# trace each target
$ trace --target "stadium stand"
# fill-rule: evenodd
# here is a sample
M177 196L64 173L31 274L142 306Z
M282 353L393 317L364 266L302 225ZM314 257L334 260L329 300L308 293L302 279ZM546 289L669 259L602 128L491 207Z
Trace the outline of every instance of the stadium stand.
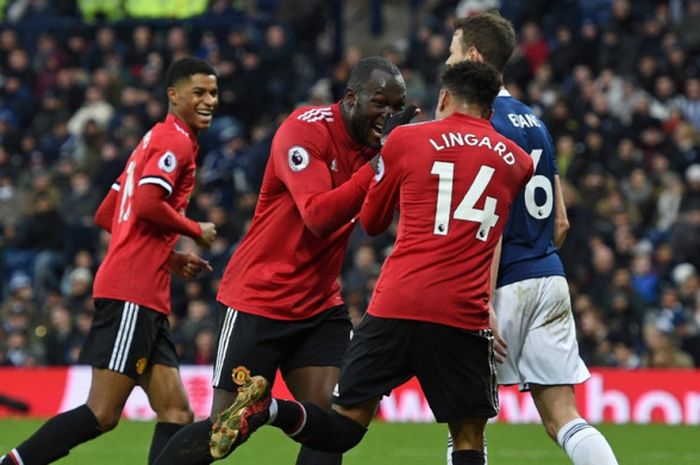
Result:
M520 45L506 72L507 89L537 110L552 132L572 227L561 253L569 277L582 354L588 365L631 368L700 366L700 31L700 0L638 1L618 0L543 2L444 0L372 3L364 38L343 37L344 24L335 2L199 0L162 2L17 0L0 2L0 188L0 364L17 366L73 364L91 321L91 279L105 251L106 239L92 223L92 213L146 129L166 112L162 75L171 60L189 54L211 61L220 75L221 103L213 127L201 137L199 188L192 200L190 218L217 223L219 238L206 256L215 272L193 282L174 281L171 325L185 363L211 364L214 340L215 288L228 258L252 216L274 128L300 102L332 102L342 95L349 70L383 35L401 37L381 50L405 75L410 102L424 108L423 118L430 118L437 93L436 76L447 55L451 18L495 5L516 24ZM369 239L359 228L353 236L342 275L343 290L354 321L363 314L384 258L394 242L392 233ZM399 4L412 19L407 30L392 30L393 21L381 21L382 8ZM183 247L196 247L183 239Z

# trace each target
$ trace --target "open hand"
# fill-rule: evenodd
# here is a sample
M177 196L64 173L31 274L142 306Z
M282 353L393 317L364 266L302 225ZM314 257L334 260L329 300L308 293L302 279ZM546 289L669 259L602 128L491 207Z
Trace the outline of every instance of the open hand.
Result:
M197 276L204 271L210 272L213 270L209 262L203 259L192 252L184 253L174 251L169 258L170 271L175 274L185 279L191 279Z
M382 132L381 140L382 146L390 133L390 132L398 126L403 125L408 123L422 111L414 105L408 105L405 109L397 113L389 114L386 116Z

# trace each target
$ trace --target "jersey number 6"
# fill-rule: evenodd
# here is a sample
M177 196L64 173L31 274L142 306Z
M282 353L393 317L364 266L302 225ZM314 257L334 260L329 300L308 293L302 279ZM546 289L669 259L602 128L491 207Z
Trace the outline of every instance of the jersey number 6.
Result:
M534 175L525 186L524 195L525 205L528 213L536 219L544 219L549 217L553 208L553 189L551 181L545 175ZM535 149L530 153L534 166L534 170L536 170L541 158L543 149ZM538 188L543 189L545 196L544 202L540 205L537 204L535 198L535 192Z

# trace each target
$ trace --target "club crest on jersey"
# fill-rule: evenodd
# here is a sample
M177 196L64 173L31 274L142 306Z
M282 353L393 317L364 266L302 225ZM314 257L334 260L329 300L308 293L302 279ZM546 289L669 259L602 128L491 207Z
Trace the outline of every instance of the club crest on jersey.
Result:
M385 166L383 160L383 159L380 154L378 157L376 172L374 178L377 183L381 181L383 179L385 172Z
M177 161L175 156L173 152L169 151L162 155L158 162L158 167L163 171L167 173L171 173L175 170L177 165Z
M136 372L138 375L142 375L145 371L147 367L148 363L147 359L143 357L137 360L136 365Z
M302 147L298 146L292 146L288 152L288 161L290 169L295 172L299 172L305 169L309 164L310 160L310 156L307 150Z
M243 366L238 366L232 370L232 379L234 383L240 386L246 383L250 378L251 371L247 367Z

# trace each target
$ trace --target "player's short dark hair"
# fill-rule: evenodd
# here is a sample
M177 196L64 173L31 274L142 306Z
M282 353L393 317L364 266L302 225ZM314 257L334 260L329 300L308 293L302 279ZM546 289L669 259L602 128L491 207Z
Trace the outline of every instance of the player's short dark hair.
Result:
M493 102L500 90L501 84L500 76L495 67L487 63L466 61L447 66L442 75L442 87L448 90L452 96L468 104L475 104L487 109L491 109Z
M400 71L396 66L384 57L375 56L363 58L353 67L346 87L356 92L361 92L365 85L370 81L372 73L376 70L382 71L394 76L400 76Z
M498 71L502 73L515 48L515 32L511 22L496 13L483 13L478 15L457 19L455 23L455 30L462 30L462 41L461 45L465 50L472 46L476 48L483 57L485 61L493 65Z
M203 60L191 57L186 57L174 61L169 67L166 73L166 87L173 87L180 79L187 79L194 75L199 74L212 75L216 76L216 72L210 64Z

